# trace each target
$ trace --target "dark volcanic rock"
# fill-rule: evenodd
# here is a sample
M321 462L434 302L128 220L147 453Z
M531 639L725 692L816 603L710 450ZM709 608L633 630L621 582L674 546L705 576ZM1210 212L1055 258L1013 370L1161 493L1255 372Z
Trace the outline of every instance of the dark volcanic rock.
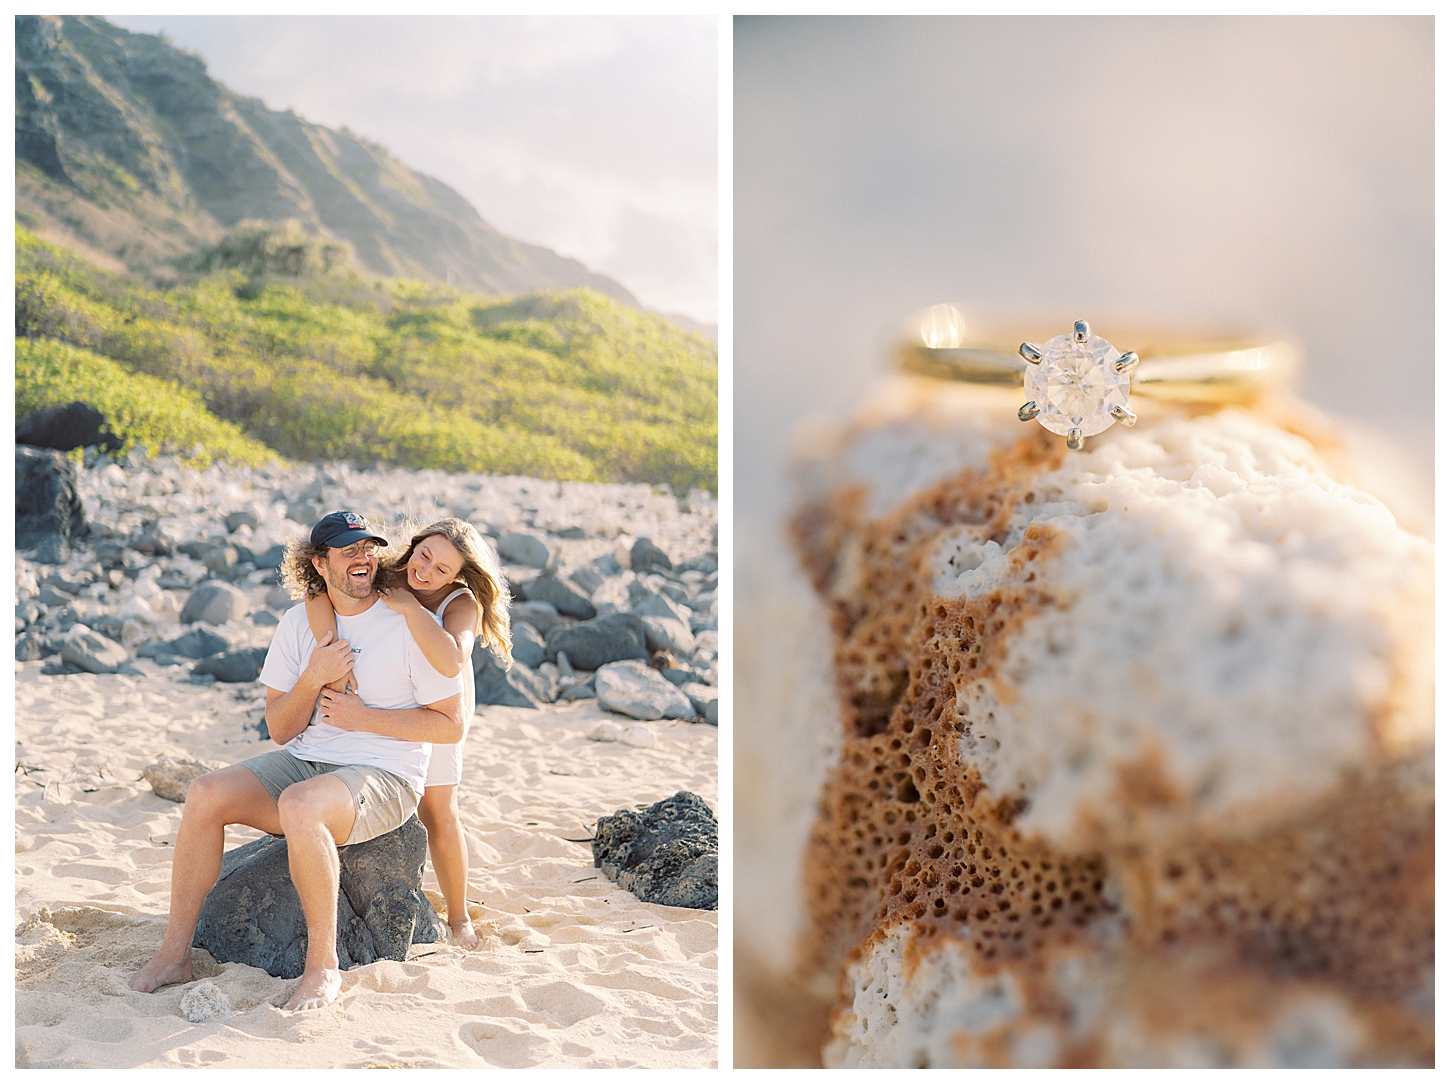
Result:
M491 648L480 644L475 647L472 658L475 678L475 700L478 705L489 704L537 709L540 704L552 702L553 691L548 680L517 661L507 671Z
M648 538L638 538L630 549L631 568L639 575L654 569L669 571L674 567L669 557Z
M427 833L415 816L394 832L360 844L338 848L341 865L337 949L343 970L381 960L405 960L409 944L446 940L447 930L421 892L422 871L427 845ZM207 950L218 962L238 962L261 968L277 978L296 978L302 974L306 948L306 926L299 898L289 876L286 840L267 836L226 853L219 880L204 901L193 944Z
M97 409L76 400L64 406L51 407L36 411L17 421L15 440L20 444L64 451L99 445L104 451L118 451L123 443L111 430L104 415Z
M220 682L237 683L255 681L259 675L267 653L266 648L250 648L207 659L197 664L192 670L193 675L212 675Z
M715 816L703 799L683 790L641 812L621 810L598 821L592 845L595 864L606 876L647 903L715 910L718 905L718 829Z
M35 550L35 559L44 563L57 564L69 559L71 543L86 537L87 530L82 504L77 492L74 466L66 455L54 450L16 445L15 512L16 550Z
M560 580L553 575L545 574L524 583L519 587L526 600L549 602L561 614L583 619L591 619L597 612L589 597L572 584Z
M649 659L649 654L642 620L637 615L621 613L603 616L571 626L551 629L546 638L546 650L549 658L555 658L560 650L566 652L572 664L579 669L594 670L607 663L629 659Z

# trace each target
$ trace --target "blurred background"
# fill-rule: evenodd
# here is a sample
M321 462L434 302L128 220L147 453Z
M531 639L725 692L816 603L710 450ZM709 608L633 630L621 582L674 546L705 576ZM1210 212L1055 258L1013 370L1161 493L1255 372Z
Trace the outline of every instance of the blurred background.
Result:
M782 756L773 727L780 680L769 660L790 653L783 608L808 604L791 587L781 521L789 505L788 447L811 415L842 419L883 369L892 330L906 314L936 302L965 301L979 312L1036 310L1073 319L1107 311L1161 324L1261 324L1289 331L1305 348L1304 399L1343 419L1394 463L1408 501L1430 522L1433 433L1433 24L1430 18L1197 18L751 18L735 20L734 240L737 812L737 1064L811 1064L824 1020L804 991L781 991L762 979L787 942L776 916L795 890L768 813L752 819L752 756Z
M981 309L1110 310L1165 322L1261 321L1294 332L1306 348L1305 399L1389 434L1429 473L1433 443L1433 26L1431 18L1165 18L1132 17L750 18L735 23L735 515L743 533L775 523L787 500L780 464L789 434L807 413L841 414L884 362L884 334L906 314L939 301L969 301Z

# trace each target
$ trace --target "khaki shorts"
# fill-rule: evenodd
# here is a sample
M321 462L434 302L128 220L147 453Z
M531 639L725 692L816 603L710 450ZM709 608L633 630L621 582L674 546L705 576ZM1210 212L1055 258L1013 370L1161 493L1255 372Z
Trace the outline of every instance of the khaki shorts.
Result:
M400 778L382 769L366 765L339 765L301 760L284 749L278 749L241 761L239 766L247 768L257 777L275 801L291 785L326 774L335 775L346 784L353 797L355 820L352 832L343 845L362 843L397 829L415 813L419 796Z

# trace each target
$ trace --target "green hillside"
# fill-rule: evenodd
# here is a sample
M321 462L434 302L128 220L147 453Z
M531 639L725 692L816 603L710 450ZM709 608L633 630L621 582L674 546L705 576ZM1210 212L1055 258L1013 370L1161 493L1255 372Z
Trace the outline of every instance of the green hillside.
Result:
M590 289L544 291L505 301L406 279L369 280L334 268L327 242L246 225L197 259L191 280L164 290L106 271L19 228L16 247L17 411L86 398L76 388L116 383L112 412L129 403L131 413L112 420L120 436L134 443L186 452L201 444L205 457L253 462L262 445L292 459L329 459L594 481L640 481L715 490L717 465L717 365L714 345ZM217 428L200 428L199 402ZM151 412L135 413L136 401L153 397Z

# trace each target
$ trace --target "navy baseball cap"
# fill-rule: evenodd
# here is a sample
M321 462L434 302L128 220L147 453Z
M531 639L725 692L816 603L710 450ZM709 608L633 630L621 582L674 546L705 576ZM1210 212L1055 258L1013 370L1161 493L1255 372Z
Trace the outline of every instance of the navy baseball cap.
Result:
M372 539L387 547L389 541L372 530L363 516L353 511L337 511L324 516L314 527L311 533L311 544L343 549L357 542Z

